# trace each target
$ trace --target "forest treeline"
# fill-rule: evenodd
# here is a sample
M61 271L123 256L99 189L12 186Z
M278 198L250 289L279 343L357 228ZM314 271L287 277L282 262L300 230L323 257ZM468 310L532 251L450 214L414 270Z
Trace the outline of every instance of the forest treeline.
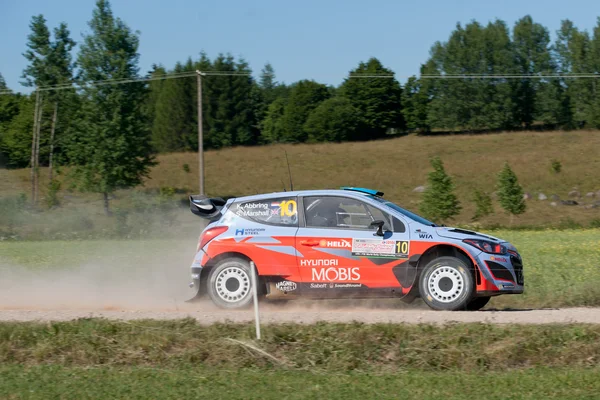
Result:
M485 25L474 21L464 25L458 24L447 40L433 43L429 58L421 66L419 76L411 77L402 85L376 57L359 62L338 87L306 79L287 84L278 81L275 70L269 62L256 75L246 60L223 53L210 58L205 52L169 67L156 63L150 71L140 72L138 64L139 35L113 14L108 0L98 0L89 24L90 31L81 43L75 43L65 22L50 30L43 15L32 16L27 48L23 54L29 63L22 76L23 84L32 88L54 86L64 90L41 90L40 165L47 165L52 151L56 163L75 166L81 187L106 193L116 188L135 185L153 163L153 153L196 150L198 145L196 70L213 72L202 79L204 147L210 149L241 145L277 143L360 141L413 131L424 133L544 128L576 129L600 127L600 17L592 32L579 29L569 20L563 20L553 42L548 29L526 15L510 27L499 19ZM31 163L35 94L13 93L0 76L0 166L25 167ZM89 82L120 80L128 83L96 85ZM149 81L130 82L140 78L157 78ZM460 77L456 75L481 75L486 77Z

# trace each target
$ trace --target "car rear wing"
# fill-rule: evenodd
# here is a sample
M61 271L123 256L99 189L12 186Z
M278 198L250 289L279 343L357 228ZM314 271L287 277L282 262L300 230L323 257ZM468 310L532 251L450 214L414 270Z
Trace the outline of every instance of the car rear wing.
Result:
M189 195L190 205L190 209L192 213L205 219L214 220L212 221L219 219L221 216L221 211L227 201L219 197L211 198L204 195Z

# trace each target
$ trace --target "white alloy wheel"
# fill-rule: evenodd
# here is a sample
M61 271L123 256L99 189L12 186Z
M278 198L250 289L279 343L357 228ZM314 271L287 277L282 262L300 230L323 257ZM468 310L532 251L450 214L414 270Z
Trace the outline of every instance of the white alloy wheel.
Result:
M216 305L222 308L239 308L244 307L250 304L252 300L252 288L249 262L243 258L232 257L221 261L211 269L208 278L207 287L209 296Z
M443 256L432 260L426 264L420 272L419 283L419 294L423 301L431 308L437 310L446 310L451 311L464 309L473 296L475 289L474 278L472 270L468 261L462 257Z
M427 282L429 291L432 297L436 300L443 303L448 303L457 299L465 289L465 285L464 280L460 272L455 267L447 266L440 266L433 271L429 277Z

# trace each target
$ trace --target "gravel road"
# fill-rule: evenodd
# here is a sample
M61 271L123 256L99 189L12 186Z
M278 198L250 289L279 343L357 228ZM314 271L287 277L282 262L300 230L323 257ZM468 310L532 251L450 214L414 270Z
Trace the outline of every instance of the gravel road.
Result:
M427 323L440 324L456 322L477 322L501 324L515 323L519 324L580 323L600 324L600 308L529 309L513 310L486 310L475 312L440 312L422 308L403 309L339 308L290 306L278 307L270 305L260 307L260 316L262 324L289 322L314 323L318 321L380 323L390 322L399 323ZM253 310L221 311L208 304L186 304L168 308L147 309L143 308L135 309L130 308L116 309L109 307L102 309L71 308L59 309L0 309L0 321L62 321L88 317L98 317L121 320L194 318L204 324L210 324L218 322L246 322L253 321L254 315Z

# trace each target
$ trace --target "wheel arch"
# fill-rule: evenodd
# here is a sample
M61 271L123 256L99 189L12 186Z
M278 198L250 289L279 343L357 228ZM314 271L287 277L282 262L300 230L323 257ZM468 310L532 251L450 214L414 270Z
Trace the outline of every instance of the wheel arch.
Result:
M419 258L417 265L417 278L425 266L432 260L439 257L448 256L455 257L461 259L471 266L473 273L475 286L481 282L481 274L477 264L473 257L466 251L458 246L451 244L438 244L427 249Z
M240 258L245 260L249 262L254 262L255 267L260 284L259 287L259 292L261 292L261 288L264 284L263 280L261 276L259 267L250 257L243 253L232 251L221 253L214 257L209 260L202 269L200 273L200 284L201 288L200 290L204 293L206 293L208 281L208 278L212 269L221 261L230 258Z

